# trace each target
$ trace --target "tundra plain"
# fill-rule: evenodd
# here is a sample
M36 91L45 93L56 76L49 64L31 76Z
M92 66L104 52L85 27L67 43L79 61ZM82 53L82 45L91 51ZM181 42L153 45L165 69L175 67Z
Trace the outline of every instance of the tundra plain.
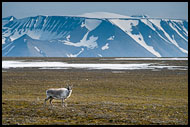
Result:
M71 68L69 69L46 69L32 68L16 68L2 69L2 124L5 125L151 125L188 125L188 70L169 69L165 68L152 70L153 69L121 70L111 70L103 69L95 70ZM109 60L113 58L107 58L100 60L104 58L9 58L3 57L3 60L14 60L37 61L41 60L46 61L59 61L71 63L109 63L113 64L138 63L158 63L176 66L188 66L188 60L163 60L159 61L151 60ZM73 91L70 98L66 99L67 107L61 107L61 100L53 100L54 107L50 106L49 101L44 108L43 104L46 97L45 91L50 88L55 88L66 87L67 84L73 84Z

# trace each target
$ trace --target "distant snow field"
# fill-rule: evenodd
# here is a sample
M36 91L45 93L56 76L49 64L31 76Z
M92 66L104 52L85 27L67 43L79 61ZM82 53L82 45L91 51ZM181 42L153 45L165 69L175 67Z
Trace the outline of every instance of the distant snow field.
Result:
M157 57L158 58L154 57L156 58L121 58L107 59L100 59L103 60L188 60L188 58L173 58L175 57L170 58L166 58L162 57L163 58Z
M2 67L3 69L18 68L35 67L41 69L69 69L73 68L80 69L90 69L88 70L95 69L100 69L117 70L128 70L145 69L162 69L179 70L187 70L188 67L186 66L173 66L165 65L158 63L144 63L126 64L104 64L100 63L94 64L87 63L83 64L80 63L72 64L64 62L52 62L38 61L28 62L19 60L15 61L8 61L4 60L3 62L2 60Z

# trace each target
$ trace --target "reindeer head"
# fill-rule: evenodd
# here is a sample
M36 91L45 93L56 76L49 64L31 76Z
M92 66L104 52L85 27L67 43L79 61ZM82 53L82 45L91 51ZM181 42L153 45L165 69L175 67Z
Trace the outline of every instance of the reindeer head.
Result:
M67 89L70 90L72 90L73 85L67 85Z

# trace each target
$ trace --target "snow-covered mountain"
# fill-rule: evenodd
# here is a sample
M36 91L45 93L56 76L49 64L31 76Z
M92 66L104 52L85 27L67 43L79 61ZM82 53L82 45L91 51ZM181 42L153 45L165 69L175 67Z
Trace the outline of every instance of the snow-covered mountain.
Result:
M2 18L2 56L12 56L53 57L188 57L188 20L172 19L167 19L151 18L146 15L139 15L127 16L104 12L97 12L95 13L87 13L82 15L72 16L43 16L41 15L33 17L28 17L21 19L17 19L13 16L5 18Z
M92 13L85 13L81 15L76 15L79 17L96 18L132 18L129 16L127 16L114 13L102 12L94 12Z

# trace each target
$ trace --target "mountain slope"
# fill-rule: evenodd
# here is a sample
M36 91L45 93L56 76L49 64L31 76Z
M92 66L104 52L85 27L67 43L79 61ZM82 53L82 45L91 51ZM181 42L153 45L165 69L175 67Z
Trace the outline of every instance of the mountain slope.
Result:
M2 31L2 56L18 56L59 57L128 57L188 57L188 20L164 19L149 18L148 16L130 16L132 17L108 13L100 13L85 14L81 17L77 16L41 16L29 17L21 19L17 19L12 17L3 18Z

